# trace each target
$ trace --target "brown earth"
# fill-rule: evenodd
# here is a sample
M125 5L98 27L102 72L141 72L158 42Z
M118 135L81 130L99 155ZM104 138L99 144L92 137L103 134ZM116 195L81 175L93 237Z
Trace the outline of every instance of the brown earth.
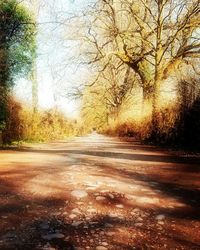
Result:
M161 149L151 146L141 145L138 141L126 142L119 139L99 135L95 133L86 137L76 138L70 141L62 141L46 144L35 144L16 150L0 150L0 249L63 249L87 249L102 250L111 249L115 250L132 249L200 249L200 162L198 157L179 157L168 153Z

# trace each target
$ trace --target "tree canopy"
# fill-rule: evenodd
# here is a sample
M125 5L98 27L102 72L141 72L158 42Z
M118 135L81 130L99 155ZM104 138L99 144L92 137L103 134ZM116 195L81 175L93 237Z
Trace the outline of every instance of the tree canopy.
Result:
M11 87L13 86L16 79L18 77L26 76L31 69L36 56L36 30L34 18L31 12L16 0L0 0L0 93L1 91L0 100L0 107L1 113L0 122L5 122L6 116L6 109L7 97L9 93Z

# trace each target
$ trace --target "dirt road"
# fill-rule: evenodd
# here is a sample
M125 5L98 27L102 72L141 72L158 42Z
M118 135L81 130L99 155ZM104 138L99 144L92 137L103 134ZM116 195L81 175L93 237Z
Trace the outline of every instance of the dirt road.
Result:
M200 164L198 159L176 157L154 147L142 145L138 142L126 142L94 133L86 137L76 138L70 141L66 141L34 145L17 150L5 150L0 152L0 249L63 249L71 249L82 250L86 249L102 250L111 249L115 250L132 249L200 249Z

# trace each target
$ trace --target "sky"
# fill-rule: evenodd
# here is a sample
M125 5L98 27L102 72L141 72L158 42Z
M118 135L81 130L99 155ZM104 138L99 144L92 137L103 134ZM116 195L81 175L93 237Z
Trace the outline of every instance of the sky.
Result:
M69 63L69 56L71 56L73 46L72 42L64 38L70 36L65 26L55 23L55 21L59 21L68 18L70 13L74 13L87 7L89 1L83 0L38 0L37 8L38 18L38 33L37 37L38 45L37 72L37 78L39 85L39 107L47 109L56 106L59 108L69 116L73 118L78 117L80 102L69 97L72 88L80 81L80 78L83 78L84 71L83 69L81 74L81 69L77 70L77 65ZM31 103L31 83L26 79L19 79L14 90L18 97L26 102Z

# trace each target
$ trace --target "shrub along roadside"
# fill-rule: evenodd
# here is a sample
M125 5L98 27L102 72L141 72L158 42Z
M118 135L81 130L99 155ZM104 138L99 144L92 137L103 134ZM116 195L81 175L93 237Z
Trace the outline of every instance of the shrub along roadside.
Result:
M60 112L54 109L43 111L39 111L36 113L33 112L31 108L24 106L12 98L10 96L8 104L8 111L5 126L2 131L2 140L3 144L11 144L14 142L26 141L27 142L41 142L54 140L59 139L63 139L70 136L76 135L78 133L77 122L69 119Z
M159 127L155 137L153 136L152 131L151 117L150 116L139 122L135 120L118 123L113 124L102 131L103 133L114 136L127 137L134 137L144 142L149 143L156 145L169 147L172 148L183 149L187 151L200 152L200 97L197 97L195 101L191 105L187 107L183 110L181 106L177 105L171 106L161 109L157 116Z

